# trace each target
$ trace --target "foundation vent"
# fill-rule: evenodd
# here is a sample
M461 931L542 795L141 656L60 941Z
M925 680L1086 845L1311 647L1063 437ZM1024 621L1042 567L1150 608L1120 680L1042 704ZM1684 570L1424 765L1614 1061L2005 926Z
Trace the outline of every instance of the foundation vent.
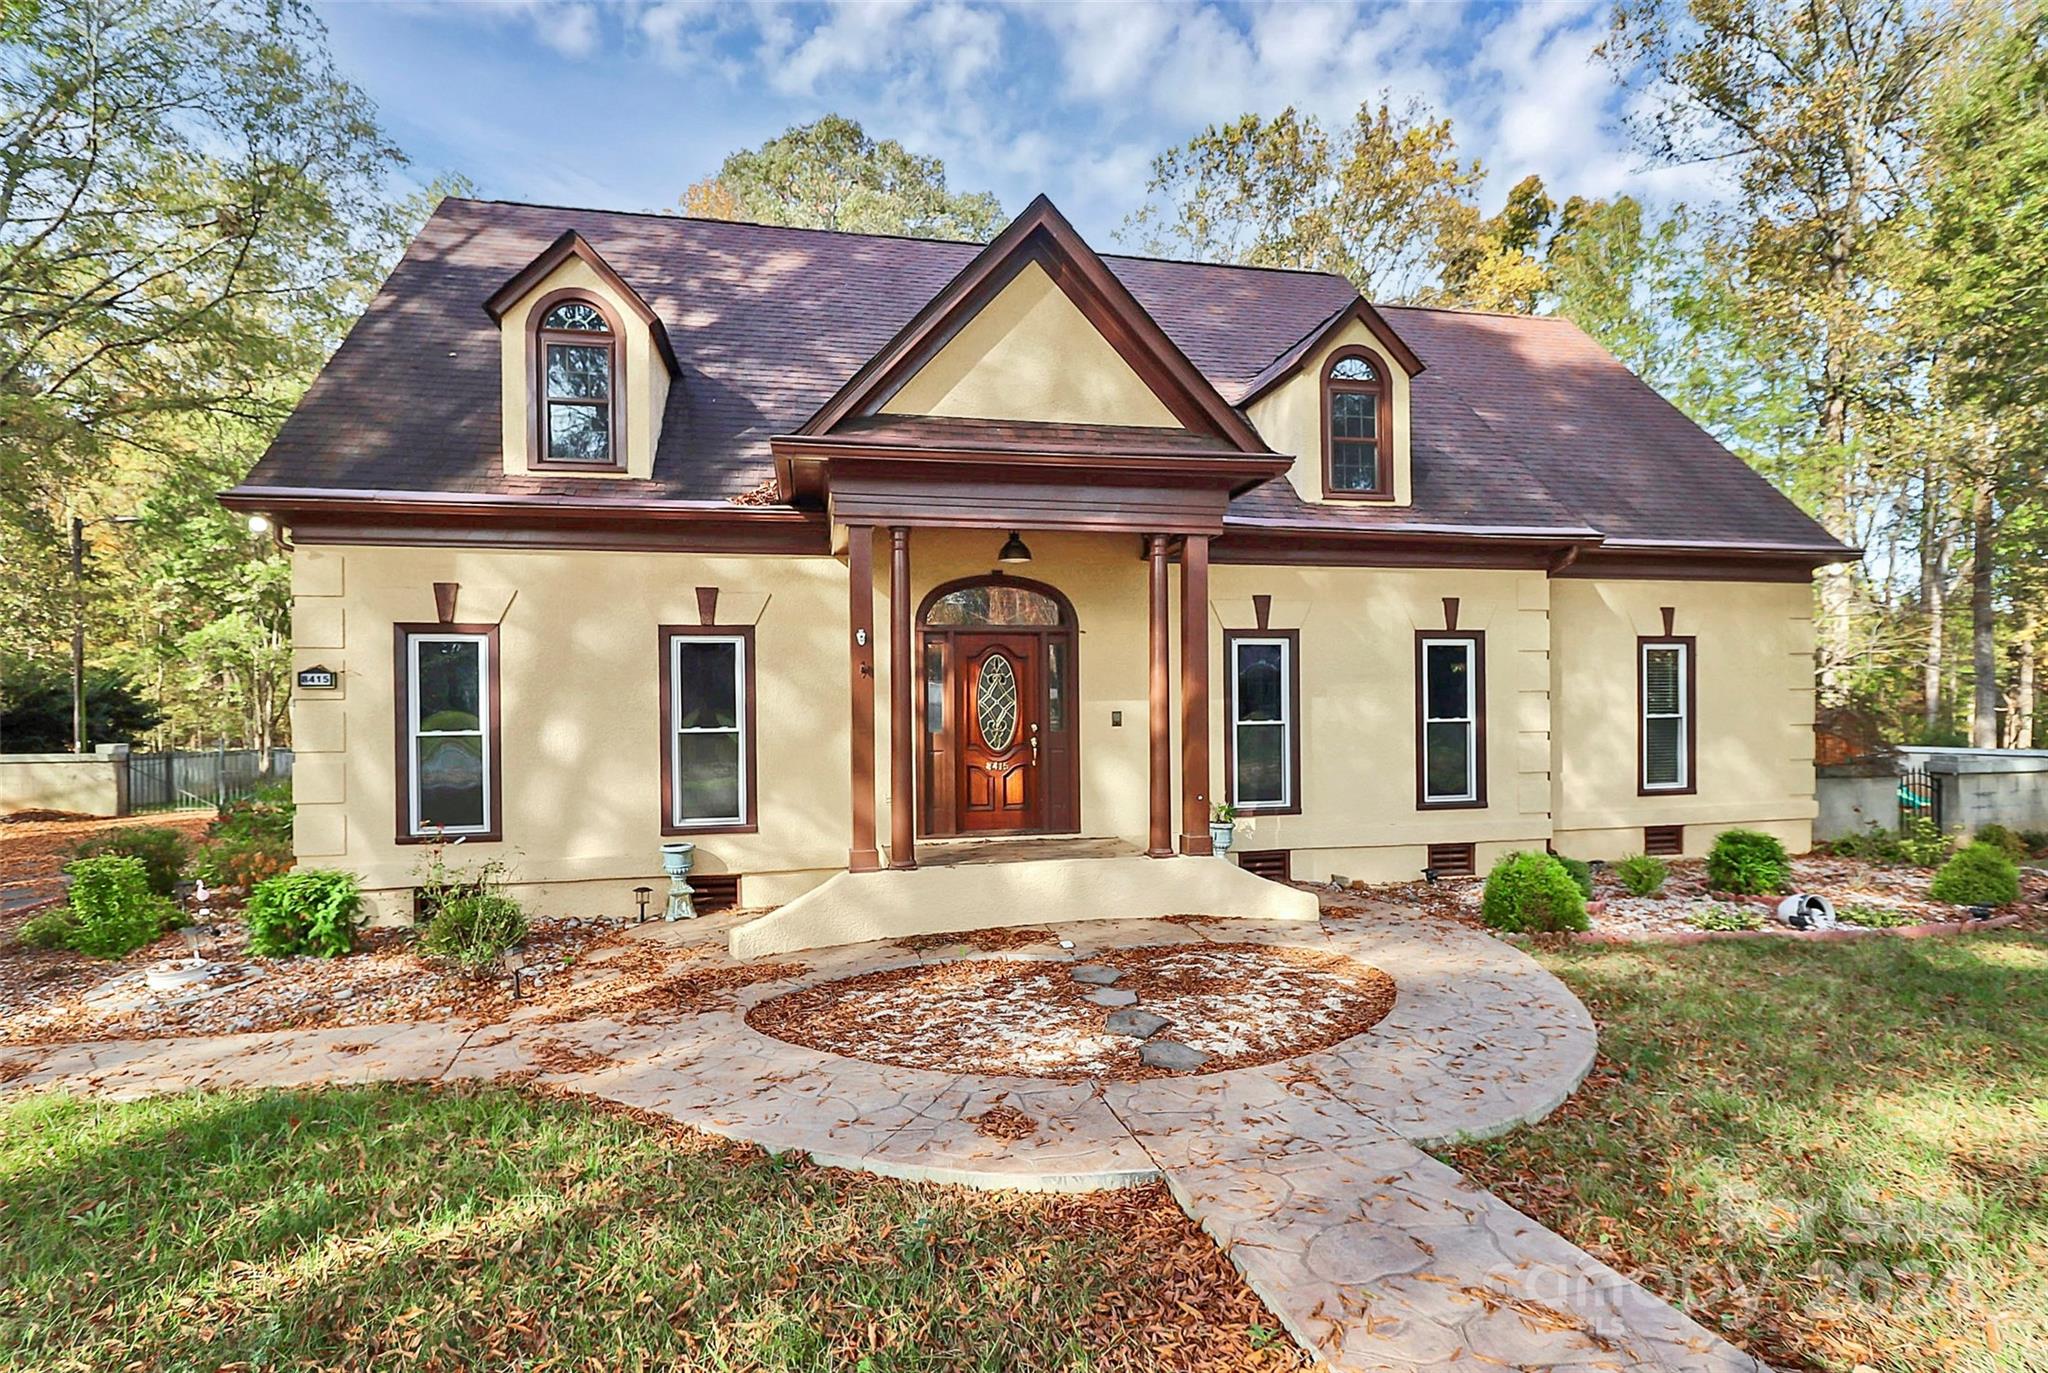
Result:
M701 912L734 908L738 906L740 874L732 873L692 873L687 880L695 895L695 906Z
M1290 880L1291 864L1291 850L1264 850L1260 851L1244 851L1239 854L1239 867L1262 878L1277 882L1286 882Z
M1426 865L1440 877L1470 877L1476 875L1475 845L1469 843L1456 844L1432 844L1427 846Z
M1671 857L1682 856L1684 849L1684 825L1679 825L1645 826L1644 835L1644 852L1650 856Z

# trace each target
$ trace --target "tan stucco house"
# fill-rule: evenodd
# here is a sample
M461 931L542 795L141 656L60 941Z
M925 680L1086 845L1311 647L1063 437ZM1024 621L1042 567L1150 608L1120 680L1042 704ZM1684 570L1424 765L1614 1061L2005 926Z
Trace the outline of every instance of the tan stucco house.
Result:
M386 913L401 913L426 842L445 837L507 861L540 911L625 913L672 838L695 842L698 873L762 907L880 872L961 872L960 857L1059 858L1065 879L970 899L969 924L1031 917L1059 895L1123 908L1190 900L1177 874L1368 879L1483 869L1503 851L1547 846L1583 858L1704 850L1720 829L1746 825L1806 847L1814 807L1811 573L1853 554L1566 321L1371 305L1339 276L1100 255L1042 198L986 246L454 199L437 210L229 506L274 520L293 547L296 664L309 671L293 702L300 860L355 871ZM1230 858L1208 856L1215 803L1240 813Z

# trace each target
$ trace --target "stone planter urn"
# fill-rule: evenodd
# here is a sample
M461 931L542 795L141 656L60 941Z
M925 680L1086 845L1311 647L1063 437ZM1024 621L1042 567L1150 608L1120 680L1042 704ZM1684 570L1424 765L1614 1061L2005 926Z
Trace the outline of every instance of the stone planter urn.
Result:
M1209 824L1212 848L1217 855L1226 854L1234 844L1234 822L1212 820Z
M686 879L694 863L694 843L678 841L661 845L663 868L669 879L669 890L663 919L667 921L696 918L697 914L693 901L694 894Z

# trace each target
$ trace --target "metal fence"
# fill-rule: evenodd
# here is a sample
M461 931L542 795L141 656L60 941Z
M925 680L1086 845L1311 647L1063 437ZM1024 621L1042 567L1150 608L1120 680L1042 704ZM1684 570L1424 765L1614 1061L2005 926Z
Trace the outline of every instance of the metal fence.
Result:
M291 777L293 758L291 749L218 749L210 751L182 750L154 753L130 753L127 758L127 809L129 813L215 808L249 797L263 787Z
M1900 774L1897 791L1899 807L1899 826L1901 833L1905 833L1915 819L1923 816L1931 820L1937 829L1943 828L1943 815L1941 779L1924 768L1908 768Z

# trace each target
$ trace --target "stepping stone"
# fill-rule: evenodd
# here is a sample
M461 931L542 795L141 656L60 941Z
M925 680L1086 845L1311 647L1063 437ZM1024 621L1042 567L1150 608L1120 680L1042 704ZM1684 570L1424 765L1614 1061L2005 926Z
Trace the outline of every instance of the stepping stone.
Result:
M1167 1018L1146 1010L1133 1008L1114 1012L1106 1019L1106 1029L1111 1033L1139 1039L1147 1039L1156 1034L1169 1023Z
M1147 1066L1162 1068L1172 1071L1191 1071L1204 1065L1210 1056L1204 1052L1174 1040L1152 1039L1141 1046L1141 1063Z
M1132 990L1109 987L1099 987L1082 994L1084 999L1096 1005L1109 1008L1126 1007L1135 1004L1138 1000L1138 994Z
M1122 970L1098 964L1078 964L1070 968L1070 976L1077 982L1094 986L1110 986L1122 976Z

